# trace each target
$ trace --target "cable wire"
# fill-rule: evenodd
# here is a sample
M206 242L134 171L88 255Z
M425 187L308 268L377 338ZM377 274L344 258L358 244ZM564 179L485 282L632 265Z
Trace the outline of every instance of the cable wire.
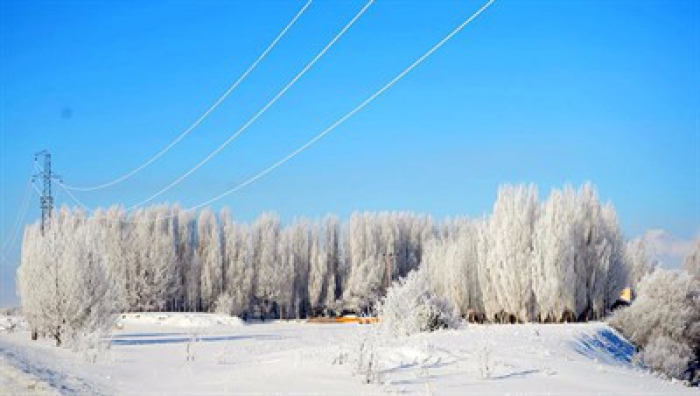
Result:
M143 200L129 207L128 212L153 200L174 187L180 183L212 159L231 143L241 135L261 116L276 102L303 76L313 67L316 62L322 58L325 54L355 23L376 0L369 0L365 5L339 33L281 90L262 108L240 128L225 141L221 145L208 155L194 167L154 194Z
M388 83L349 112L313 138L300 147L277 162L243 182L219 195L189 209L190 210L195 210L208 205L244 188L268 174L304 151L320 140L335 129L364 108L400 80L451 39L493 4L496 0L489 0L486 4L439 42L395 77Z
M31 187L34 186L30 179L28 183L20 208L17 214L17 217L11 231L8 239L2 245L2 251L8 251L14 247L20 229L26 217L29 205L29 200L32 191ZM9 262L9 260L4 252L2 254L5 260Z
M267 175L309 148L368 105L376 99L428 58L467 26L493 4L496 0L490 0L479 9L460 25L400 73L381 88L342 117L294 151L267 168L232 188L210 199L192 207L183 210L183 212L198 210L244 188ZM165 220L176 216L172 213L171 215L159 217L155 220Z
M98 190L110 187L128 179L147 167L160 158L176 145L202 123L223 101L227 99L230 95L248 76L268 54L285 35L288 31L305 12L311 4L313 0L309 0L303 7L269 45L264 51L235 82L191 125L174 140L141 165L131 171L108 182L93 186L74 186L63 184L66 189L85 192Z

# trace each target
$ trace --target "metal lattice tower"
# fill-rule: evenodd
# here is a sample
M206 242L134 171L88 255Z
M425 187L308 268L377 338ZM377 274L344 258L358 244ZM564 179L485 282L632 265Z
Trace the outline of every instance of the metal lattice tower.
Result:
M40 205L42 214L41 227L42 236L49 223L54 207L54 198L52 194L52 183L54 178L61 180L57 175L53 174L51 168L51 155L47 150L43 150L35 155L35 161L40 172L34 175L32 181L34 182L41 178L43 184L42 193L40 200ZM38 164L40 157L43 157L43 166L39 167Z

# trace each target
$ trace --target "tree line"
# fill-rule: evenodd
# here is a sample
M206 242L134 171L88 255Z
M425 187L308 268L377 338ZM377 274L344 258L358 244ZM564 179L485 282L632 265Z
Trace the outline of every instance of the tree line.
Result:
M355 212L345 223L333 214L314 221L302 218L283 225L276 213L265 213L250 224L235 221L230 210L192 212L176 206L161 205L128 212L117 206L89 214L79 209L57 209L43 235L39 223L26 227L18 283L25 315L39 327L68 328L71 322L84 322L104 311L216 311L244 317L268 315L287 319L346 312L364 313L372 308L391 282L424 265L436 292L450 301L462 316L497 322L585 320L604 317L622 289L646 271L647 261L636 244L626 244L619 227L613 205L601 203L593 186L587 184L576 190L570 187L553 191L546 200L540 201L535 186L501 186L492 214L481 219L456 218L436 221L430 216L404 212Z

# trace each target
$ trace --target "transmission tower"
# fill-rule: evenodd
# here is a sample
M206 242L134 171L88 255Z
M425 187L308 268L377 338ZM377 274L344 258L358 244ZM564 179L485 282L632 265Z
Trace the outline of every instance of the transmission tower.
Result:
M46 150L36 153L34 159L37 164L37 168L41 171L32 176L32 183L39 179L43 182L42 194L40 198L41 216L41 231L43 235L49 223L54 207L54 198L52 194L52 184L54 179L58 179L60 182L60 177L57 175L52 173L51 164L51 154ZM43 165L39 167L39 162L40 158L43 158Z

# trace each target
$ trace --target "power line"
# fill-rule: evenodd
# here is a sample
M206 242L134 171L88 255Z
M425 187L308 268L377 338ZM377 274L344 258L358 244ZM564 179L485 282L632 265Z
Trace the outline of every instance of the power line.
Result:
M356 107L306 143L274 164L243 182L219 195L189 209L195 210L208 205L244 188L268 174L304 151L317 142L364 108L410 72L456 35L495 2L495 0L490 0L478 10L470 17L434 46L380 89Z
M2 245L2 250L8 250L13 247L19 231L26 215L28 208L29 204L29 200L32 191L31 187L34 186L30 179L28 183L26 189L14 224L10 232L9 237Z
M211 106L191 125L174 140L141 165L131 171L108 182L93 186L74 186L63 184L66 189L85 192L98 190L115 185L131 177L147 167L169 151L196 128L236 89L269 53L303 14L311 4L313 0L309 0L303 7L269 45L264 51L236 81L221 95L215 103Z
M325 47L280 91L261 109L240 128L217 148L207 156L194 167L182 175L165 187L149 197L131 206L126 210L132 210L149 202L176 186L216 156L225 148L242 134L279 99L305 74L310 70L313 66L345 33L365 12L374 2L374 0L369 0L365 5L354 17Z
M79 206L88 211L92 210L80 200L68 189L66 185L60 182L55 183L63 190L69 198Z
M193 211L208 205L244 188L267 175L309 148L357 113L363 109L385 92L428 58L467 26L493 4L496 0L490 0L485 4L461 24L400 73L381 88L349 112L311 139L294 151L267 168L232 188L204 202L184 210L185 211ZM171 215L159 217L157 220L164 220L175 216Z
M7 257L7 252L14 247L16 241L20 231L28 213L29 199L31 197L32 187L36 188L30 179L27 186L22 203L18 212L16 220L9 237L2 246L0 250L0 256L6 265L11 265L14 263ZM1 251L5 249L5 252Z

